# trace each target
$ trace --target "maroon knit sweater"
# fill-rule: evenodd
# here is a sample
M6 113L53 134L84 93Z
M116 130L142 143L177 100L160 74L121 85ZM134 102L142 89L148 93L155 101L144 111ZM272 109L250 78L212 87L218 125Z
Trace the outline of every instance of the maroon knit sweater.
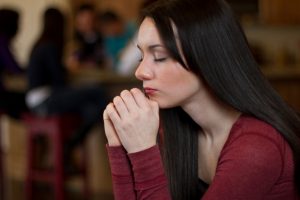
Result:
M222 150L219 158L215 176L207 191L202 198L202 200L293 200L300 199L297 195L293 180L294 172L294 166L292 152L288 144L278 132L272 127L266 123L258 120L254 118L243 115L234 123L229 136ZM113 186L115 200L169 200L171 199L167 181L158 146L157 145L140 152L129 154L121 147L107 147L112 174Z

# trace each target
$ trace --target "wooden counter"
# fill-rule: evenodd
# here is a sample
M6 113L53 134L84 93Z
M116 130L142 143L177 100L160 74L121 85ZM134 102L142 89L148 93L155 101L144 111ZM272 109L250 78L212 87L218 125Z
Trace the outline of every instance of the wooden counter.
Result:
M262 67L262 71L267 78L271 81L278 80L285 80L296 79L300 79L300 65L294 65L292 66L283 67L279 66L264 66Z
M291 66L289 67L280 67L274 68L276 67L263 68L263 72L268 79L272 85L285 100L294 108L299 112L300 112L300 66Z

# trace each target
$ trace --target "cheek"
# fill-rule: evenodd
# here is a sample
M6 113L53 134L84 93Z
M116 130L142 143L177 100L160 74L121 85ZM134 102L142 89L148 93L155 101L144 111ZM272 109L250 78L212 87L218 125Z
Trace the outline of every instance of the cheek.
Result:
M189 73L176 73L170 71L167 73L165 73L165 75L161 82L163 86L163 96L154 97L158 101L160 108L166 108L183 105L182 104L182 103L191 98L196 94L198 93L201 87L201 85L199 79L193 75Z
M200 81L196 75L187 71L180 65L179 65L175 67L170 69L171 70L165 70L164 74L164 78L162 79L165 83L167 85L171 88L175 89L184 93L185 91L187 92L199 88L200 82Z

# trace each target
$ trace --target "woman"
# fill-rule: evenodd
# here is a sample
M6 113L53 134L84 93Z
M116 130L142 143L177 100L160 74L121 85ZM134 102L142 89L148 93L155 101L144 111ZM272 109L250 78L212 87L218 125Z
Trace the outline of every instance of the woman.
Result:
M271 87L262 75L252 56L245 38L228 5L222 0L175 0L171 1L162 1L146 11L145 16L138 33L138 46L142 54L142 59L136 71L136 77L142 80L146 98L139 89L125 90L108 105L104 113L105 130L108 141L108 150L112 173L114 191L116 199L166 199L181 200L194 199L215 200L298 199L300 190L299 173L299 140L300 120L296 114ZM162 130L159 139L160 149L156 142L158 130Z
M65 147L65 159L69 159L72 150L83 142L87 135L95 124L99 122L99 112L103 111L106 103L106 96L104 93L102 88L96 87L81 87L74 88L67 85L67 73L62 63L63 52L64 48L64 26L65 26L63 13L55 8L49 8L44 12L43 25L43 29L41 34L34 46L30 56L28 68L29 91L27 92L26 99L28 106L34 113L41 115L57 115L67 113L74 113L79 114L82 118L82 123L79 129L72 136L68 143L64 145Z

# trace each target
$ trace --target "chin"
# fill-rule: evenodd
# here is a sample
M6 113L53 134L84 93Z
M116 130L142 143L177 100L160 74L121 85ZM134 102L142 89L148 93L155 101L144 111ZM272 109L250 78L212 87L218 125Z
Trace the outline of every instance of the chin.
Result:
M156 97L156 98L153 96L149 96L148 98L153 101L156 101L157 102L160 109L167 109L175 107L179 106L173 102L169 99L164 99Z
M176 105L169 103L165 102L161 102L157 101L160 109L167 109L176 107Z

